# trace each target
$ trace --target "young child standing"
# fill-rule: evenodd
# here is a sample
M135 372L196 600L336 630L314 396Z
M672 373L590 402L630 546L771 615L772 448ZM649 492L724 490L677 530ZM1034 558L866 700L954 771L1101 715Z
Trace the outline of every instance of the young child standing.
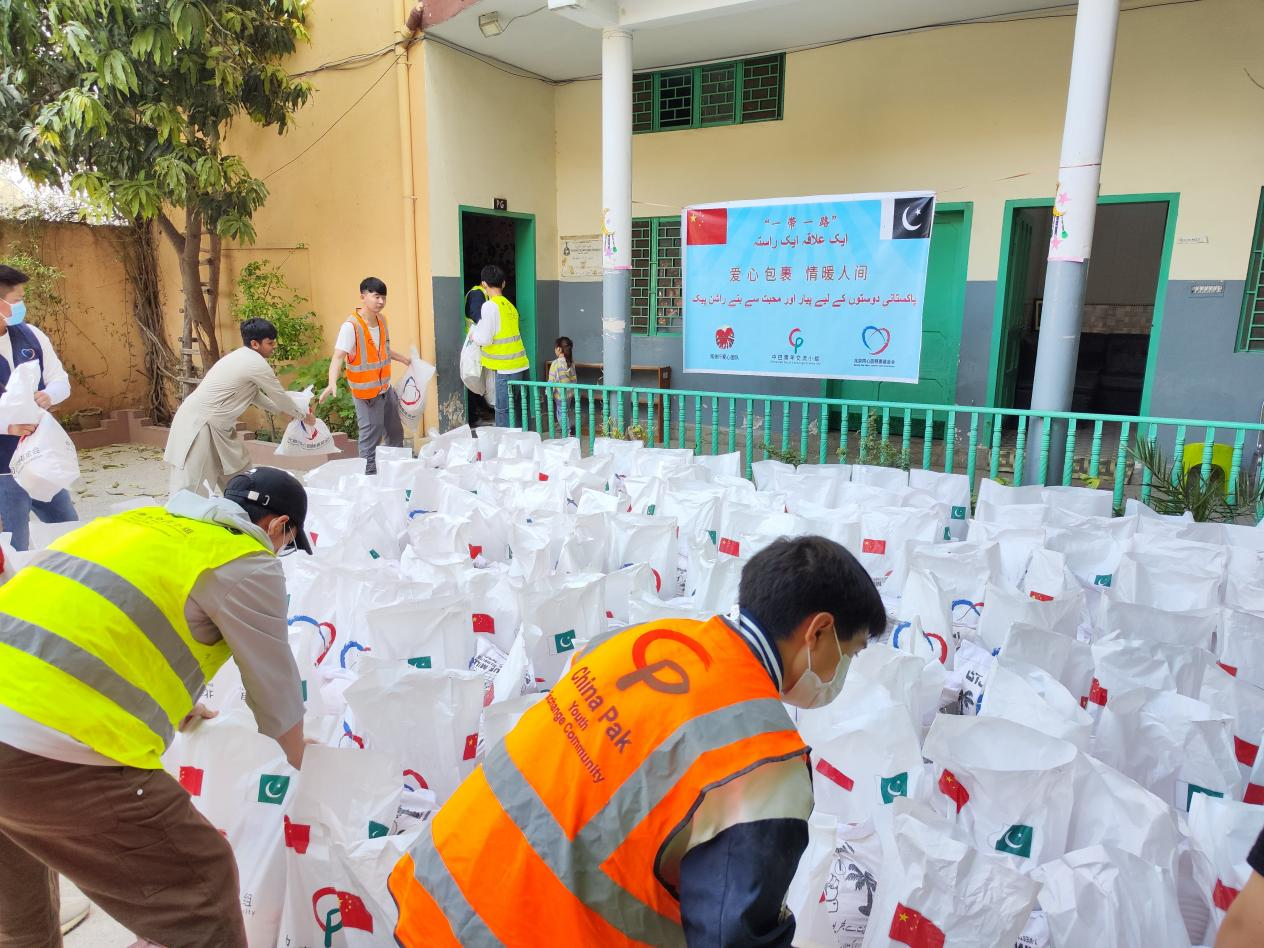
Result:
M555 358L550 365L548 382L554 384L574 384L578 381L573 359L573 341L568 337L563 336L555 340ZM562 437L568 437L571 433L562 407L569 401L574 402L574 392L554 392L556 417L562 429ZM574 409L567 412L573 420L575 435L579 434L578 404Z

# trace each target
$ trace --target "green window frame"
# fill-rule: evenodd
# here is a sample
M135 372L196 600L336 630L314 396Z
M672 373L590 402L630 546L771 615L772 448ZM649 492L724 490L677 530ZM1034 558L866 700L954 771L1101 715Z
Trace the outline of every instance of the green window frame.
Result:
M657 132L688 128L701 128L781 120L783 116L785 54L769 55L683 68L636 73L633 80L633 133Z
M681 220L679 216L674 217L634 218L632 226L631 253L632 258L630 316L632 334L642 336L681 336L683 323L683 270Z
M1249 263L1241 313L1238 340L1236 351L1264 352L1264 188L1261 188L1260 196L1252 239Z

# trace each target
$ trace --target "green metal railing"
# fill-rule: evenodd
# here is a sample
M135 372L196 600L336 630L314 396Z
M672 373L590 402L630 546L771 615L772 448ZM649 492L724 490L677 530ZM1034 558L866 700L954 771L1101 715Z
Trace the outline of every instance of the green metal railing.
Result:
M1002 471L1012 472L1011 483L1074 484L1078 473L1082 487L1112 482L1115 508L1123 506L1132 446L1138 439L1173 446L1171 456L1179 466L1186 446L1202 437L1201 476L1210 478L1217 435L1232 439L1231 463L1224 480L1230 503L1242 470L1261 471L1264 424L990 408L587 385L560 385L541 382L515 382L510 385L509 426L538 432L547 439L579 434L591 448L597 436L634 430L634 436L653 447L689 448L698 454L741 453L747 478L755 461L773 456L805 463L888 463L896 457L900 466L966 474L973 492L981 475L997 480ZM1138 466L1140 500L1148 504L1153 486L1150 471ZM1034 480L1026 478L1031 453L1037 451ZM1053 437L1065 422L1065 437L1055 450ZM1051 462L1061 457L1061 470L1050 471ZM1039 431L1038 443L1029 443L1029 434ZM1088 452L1077 454L1087 441Z

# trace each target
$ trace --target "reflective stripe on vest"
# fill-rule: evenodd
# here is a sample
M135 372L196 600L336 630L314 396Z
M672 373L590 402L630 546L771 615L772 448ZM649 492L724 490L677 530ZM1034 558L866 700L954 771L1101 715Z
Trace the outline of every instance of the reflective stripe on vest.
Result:
M272 552L255 537L215 524L177 517L159 508L142 508L92 522L64 536L0 589L0 703L30 719L75 738L98 753L129 766L156 769L179 721L192 709L195 696L231 654L226 642L205 645L194 640L183 613L190 592L202 573L250 553Z
M536 706L446 803L410 852L411 877L393 873L390 885L402 910L397 935L404 945L442 943L433 904L463 945L537 943L663 946L684 944L677 898L657 876L662 850L689 818L704 793L764 763L802 756L806 751L766 671L732 629L718 619L706 624L672 620L625 630L580 655L547 700ZM484 851L496 851L498 865L513 867L513 873L490 878ZM550 913L521 918L523 904L548 904ZM485 937L474 937L474 918L486 929ZM615 750L612 730L629 741ZM652 687L644 676L661 674Z
M373 343L369 326L358 310L350 318L355 331L357 352L348 355L346 362L346 375L349 388L355 397L366 400L378 396L390 386L390 337L385 317L379 315L379 340L377 346Z
M499 307L500 324L496 335L490 344L482 347L481 363L484 367L499 371L512 372L529 369L529 360L520 333L520 316L515 306L506 297L498 296L489 299Z

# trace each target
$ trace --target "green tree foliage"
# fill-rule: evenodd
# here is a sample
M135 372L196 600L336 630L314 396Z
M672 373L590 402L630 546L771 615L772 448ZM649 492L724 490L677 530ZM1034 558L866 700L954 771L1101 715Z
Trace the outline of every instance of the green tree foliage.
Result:
M304 26L306 0L0 0L0 158L14 159L36 181L81 192L97 206L132 220L157 220L180 256L184 303L210 362L220 354L212 317L217 289L213 278L209 306L199 271L203 233L211 235L214 250L220 238L249 242L256 236L250 218L266 199L267 188L225 144L225 134L234 118L285 132L295 111L309 99L310 85L289 77L280 64L307 36ZM182 210L182 227L167 213L172 207Z
M291 289L278 266L267 259L249 262L242 270L237 281L237 294L232 313L239 323L258 317L269 321L277 328L277 346L273 358L280 363L295 362L313 354L321 340L322 333L314 311L303 306L308 300Z

